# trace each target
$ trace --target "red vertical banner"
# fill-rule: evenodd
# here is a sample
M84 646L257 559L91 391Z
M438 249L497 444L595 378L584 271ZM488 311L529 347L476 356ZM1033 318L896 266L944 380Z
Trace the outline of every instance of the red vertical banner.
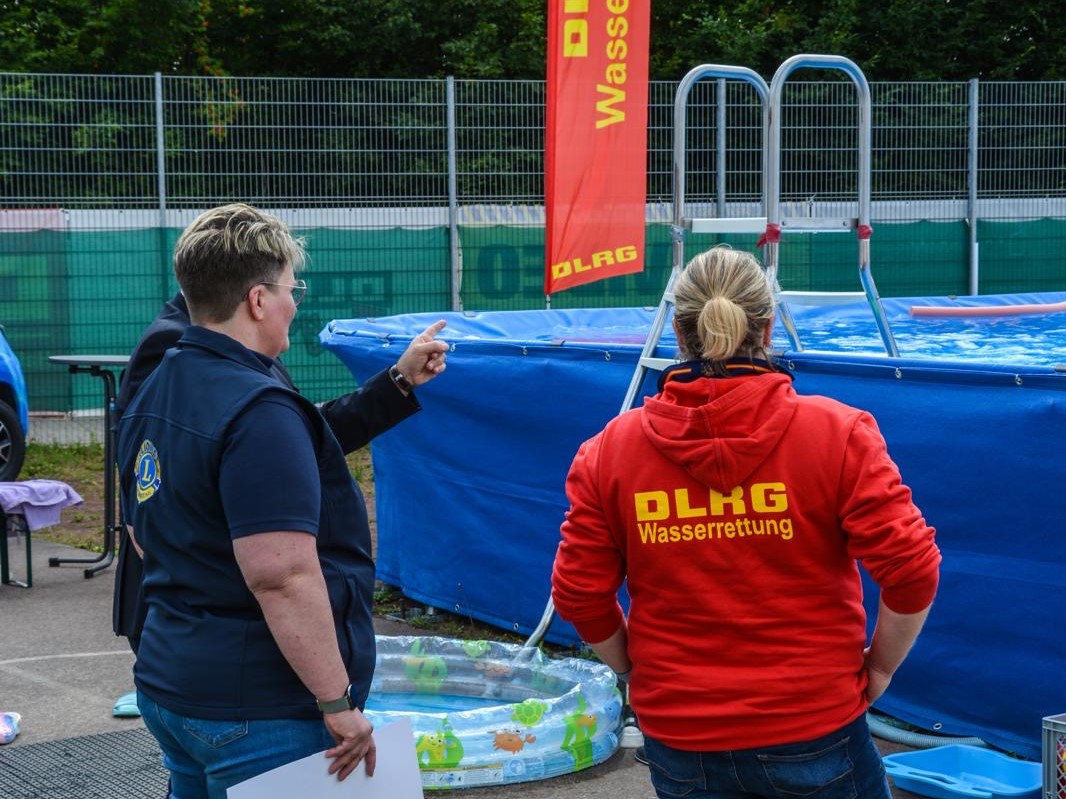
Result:
M642 271L644 258L647 163L648 57L650 34L650 0L548 0L548 36L545 177L546 225L546 295L600 279Z

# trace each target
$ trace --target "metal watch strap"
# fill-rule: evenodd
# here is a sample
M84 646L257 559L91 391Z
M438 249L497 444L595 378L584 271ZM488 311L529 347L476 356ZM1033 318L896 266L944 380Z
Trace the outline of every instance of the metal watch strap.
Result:
M351 686L350 683L342 697L329 701L315 700L319 711L325 714L341 712L353 709L354 705L351 699Z
M407 393L413 391L414 386L399 369L395 363L388 369L388 375L398 388Z

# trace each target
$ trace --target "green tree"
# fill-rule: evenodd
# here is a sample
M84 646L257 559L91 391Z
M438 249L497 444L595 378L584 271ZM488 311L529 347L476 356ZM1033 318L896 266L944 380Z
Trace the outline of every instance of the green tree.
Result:
M146 74L158 70L166 72L197 72L202 66L190 58L202 36L201 3L194 0L18 0L0 3L0 69L7 71L82 73Z
M547 0L0 0L0 70L38 72L221 74L248 76L384 77L418 78L451 75L461 78L540 79L545 76ZM785 59L797 53L834 53L852 58L871 80L1066 79L1066 23L1054 0L648 0L652 7L650 73L653 80L676 80L698 64L717 63L751 67L768 79Z
M964 80L974 78L989 80L1024 80L1061 79L1066 77L1066 29L1058 3L1047 0L940 0L933 2L918 0L893 0L877 10L856 2L855 49L866 47L870 57L859 62L880 80ZM861 50L854 57L863 58Z
M749 67L768 79L780 62L797 51L792 43L805 40L811 26L817 22L820 2L782 2L770 4L761 0L733 0L729 2L708 3L697 0L659 0L652 5L651 51L649 68L653 80L678 80L692 67L711 63Z
M393 77L542 78L545 70L545 5L541 0L248 0L9 0L0 3L0 69L6 71L141 74L157 71L179 74L224 74L248 76Z
M543 0L289 0L284 2L245 2L249 11L241 15L220 6L212 12L208 37L212 52L231 74L339 77L439 77L450 74L460 77L542 77L544 72L544 38Z
M677 80L692 67L707 62L751 67L769 80L783 60L797 53L839 54L856 61L870 80L1020 80L1063 79L1066 75L1066 27L1057 0L792 0L771 3L766 0L652 0L651 72L653 79Z
M50 71L60 64L64 68L77 60L77 38L84 25L86 0L61 0L32 5L16 1L0 3L0 67L9 71Z

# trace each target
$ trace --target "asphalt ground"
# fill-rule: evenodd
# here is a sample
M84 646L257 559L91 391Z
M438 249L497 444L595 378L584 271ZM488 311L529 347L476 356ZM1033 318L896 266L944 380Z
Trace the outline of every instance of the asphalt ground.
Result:
M113 773L128 766L131 771L160 768L154 758L139 750L154 744L133 731L145 729L139 717L116 717L111 713L117 698L133 689L131 671L134 658L124 638L115 637L110 626L114 571L112 566L87 579L82 565L70 564L48 567L49 558L86 557L85 552L36 538L32 539L33 585L29 589L0 584L0 712L15 711L22 715L21 732L13 742L0 748L0 793L6 799L73 799L77 796L101 796L110 799L143 799L162 797L158 791L145 792L136 779L124 780ZM476 799L551 799L564 796L576 799L654 799L646 768L635 760L631 749L621 749L606 762L580 772L535 782L483 787L446 792ZM75 792L68 786L51 792L39 782L20 790L19 772L31 758L18 756L39 753L57 769L65 768L62 753L87 747L91 750L95 735L102 746L133 737L142 745L130 758L138 763L122 763L121 753L108 752L110 759L79 765L88 775L69 775L71 784L83 785ZM380 635L418 635L426 632L390 619L377 619L376 626ZM17 547L11 552L13 573L25 577L24 551ZM92 787L95 768L97 777L115 779L120 787L108 787L106 793ZM878 740L883 753L899 751L905 747ZM915 796L894 787L894 796L901 799ZM25 785L34 782L27 771ZM427 795L438 796L445 792L433 791Z

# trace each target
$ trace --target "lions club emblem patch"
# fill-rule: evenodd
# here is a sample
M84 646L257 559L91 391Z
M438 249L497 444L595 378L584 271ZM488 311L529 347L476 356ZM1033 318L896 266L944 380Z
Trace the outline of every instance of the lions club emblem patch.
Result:
M161 483L161 471L158 453L155 447L150 440L145 439L142 443L136 461L136 494L138 503L142 503L153 496L159 488Z

